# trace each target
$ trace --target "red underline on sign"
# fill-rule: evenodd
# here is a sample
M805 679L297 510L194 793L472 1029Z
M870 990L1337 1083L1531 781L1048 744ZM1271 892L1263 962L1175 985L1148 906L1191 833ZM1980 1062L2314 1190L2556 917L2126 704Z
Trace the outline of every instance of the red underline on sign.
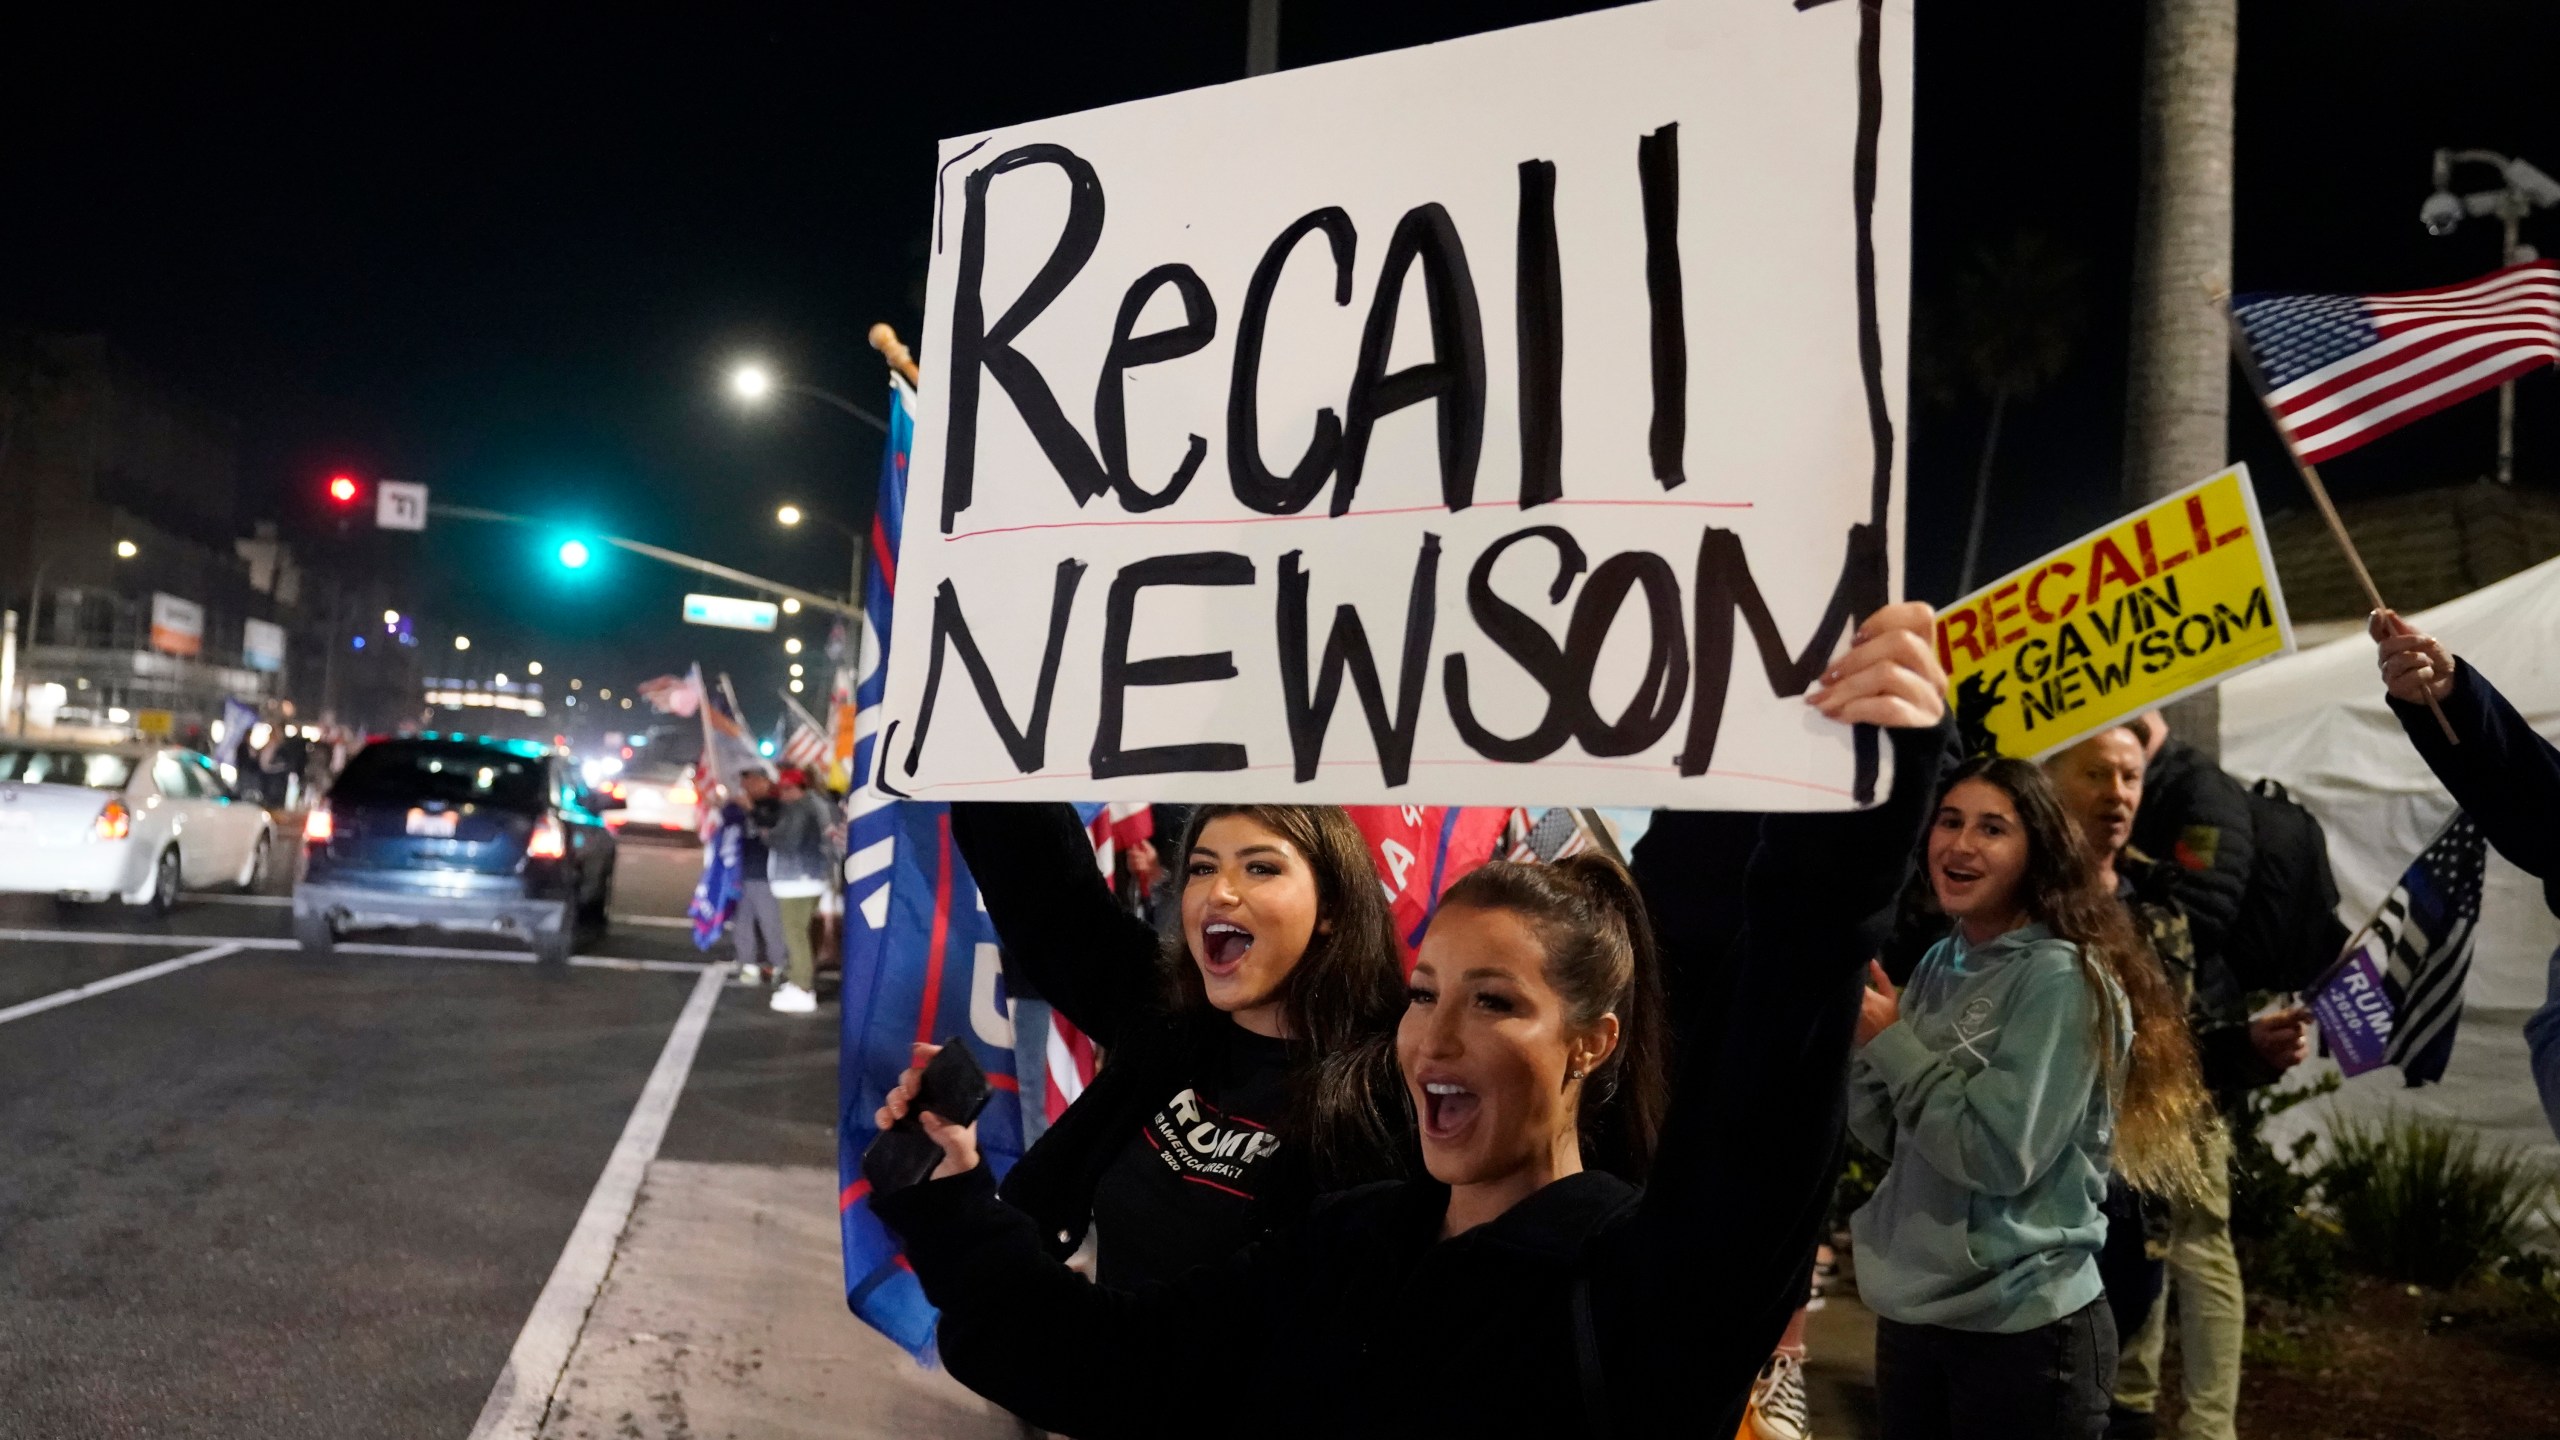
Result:
M1530 765L1483 759L1418 759L1411 762L1415 767L1498 767L1510 769L1573 769L1677 775L1677 765L1620 763L1601 761L1540 761ZM943 782L916 788L917 799L950 789L1004 786L1041 781L1090 779L1090 771L1039 771L1022 775ZM1854 798L1854 792L1846 787L1773 775L1713 768L1705 772L1706 778L1745 780L1807 790L1828 795ZM1263 772L1295 769L1289 762L1242 766L1242 772ZM1320 763L1320 770L1344 763L1375 771L1375 762L1347 761ZM1215 772L1230 775L1238 771Z
M1351 511L1338 517L1323 512L1220 518L1103 519L1038 523L985 528L939 537L944 544L998 534L1067 529L1179 526L1227 526L1407 515L1437 512L1455 514L1443 505L1413 506ZM1546 502L1537 508L1570 507L1622 507L1729 510L1754 508L1755 502L1658 499L1583 499L1565 498ZM1519 508L1516 500L1483 501L1470 508L1487 509Z

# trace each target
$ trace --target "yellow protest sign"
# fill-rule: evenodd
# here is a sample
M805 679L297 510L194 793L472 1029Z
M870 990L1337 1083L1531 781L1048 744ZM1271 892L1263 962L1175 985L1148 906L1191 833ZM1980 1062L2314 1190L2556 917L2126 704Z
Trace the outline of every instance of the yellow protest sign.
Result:
M2296 647L2246 466L2235 466L2129 515L1994 582L1943 611L1936 630L1939 653L1950 677L1949 698L1969 750L2040 759L2111 723L2177 699Z

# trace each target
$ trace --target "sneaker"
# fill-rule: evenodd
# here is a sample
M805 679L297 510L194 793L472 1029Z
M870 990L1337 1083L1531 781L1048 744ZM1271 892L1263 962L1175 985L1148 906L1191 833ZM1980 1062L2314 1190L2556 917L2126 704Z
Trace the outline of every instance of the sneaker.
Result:
M2156 1415L2150 1411L2139 1411L2120 1405L2111 1405L2105 1437L2109 1440L2154 1440L2158 1433Z
M817 1010L817 999L813 992L787 981L775 989L769 1003L770 1008L776 1012L790 1014L809 1014Z
M740 962L736 968L734 978L737 984L750 987L760 987L764 982L764 975L760 966L752 962Z
M1783 1351L1774 1352L1756 1379L1746 1410L1746 1428L1753 1440L1810 1440L1809 1417L1802 1356Z

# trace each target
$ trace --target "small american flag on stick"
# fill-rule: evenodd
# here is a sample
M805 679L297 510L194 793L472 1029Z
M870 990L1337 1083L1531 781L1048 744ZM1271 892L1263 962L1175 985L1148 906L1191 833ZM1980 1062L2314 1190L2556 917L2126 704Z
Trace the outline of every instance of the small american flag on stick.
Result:
M2259 294L2234 296L2231 310L2256 366L2264 401L2303 463L2316 464L2547 363L2560 362L2560 262L2540 260L2504 268L2469 282L2435 289L2380 295Z

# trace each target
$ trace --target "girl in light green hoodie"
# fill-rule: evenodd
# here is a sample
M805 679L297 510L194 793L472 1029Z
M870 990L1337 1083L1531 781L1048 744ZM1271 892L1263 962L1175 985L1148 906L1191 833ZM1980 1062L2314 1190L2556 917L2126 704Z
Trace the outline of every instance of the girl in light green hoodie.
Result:
M1876 1372L1885 1440L2094 1440L2105 1428L2118 1344L2095 1264L2106 1233L2100 1208L2111 1164L2170 1189L2201 1183L2212 1114L2177 1005L2038 768L2014 759L1972 761L1953 776L1931 824L1925 863L1931 890L1954 930L1927 953L1899 995L1877 966L1864 1001L1848 1106L1852 1131L1893 1162L1881 1187L1853 1218L1860 1295L1879 1317Z

